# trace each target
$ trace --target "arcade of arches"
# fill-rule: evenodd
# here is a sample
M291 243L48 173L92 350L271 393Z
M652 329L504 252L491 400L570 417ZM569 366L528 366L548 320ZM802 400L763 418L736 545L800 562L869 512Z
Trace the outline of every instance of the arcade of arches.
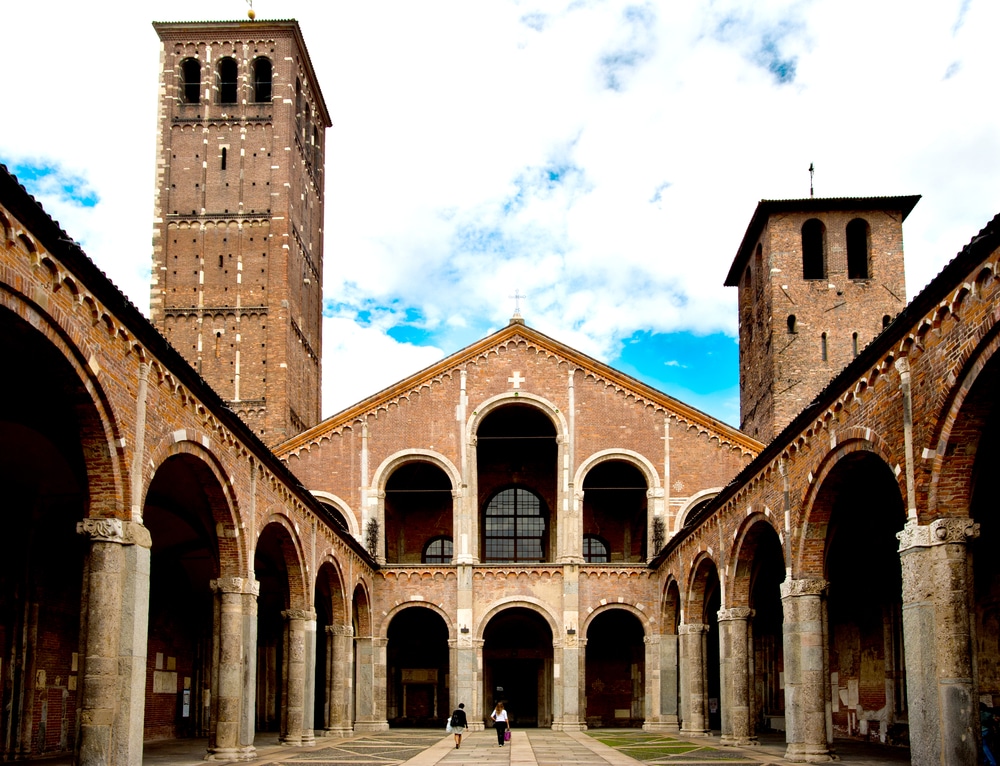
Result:
M275 730L286 745L309 746L321 738L402 726L441 726L452 708L464 701L472 728L482 727L495 701L505 699L516 727L636 726L694 737L719 730L725 743L750 744L762 731L783 731L791 760L827 761L841 737L876 739L909 748L913 763L976 763L979 703L1000 704L1000 531L990 471L999 459L998 227L993 223L769 445L762 444L516 321L381 394L271 449L262 444L4 172L0 185L0 355L12 362L0 382L0 473L6 489L7 529L0 547L0 760L74 751L84 764L140 763L144 739L207 736L210 759L253 758L255 732Z

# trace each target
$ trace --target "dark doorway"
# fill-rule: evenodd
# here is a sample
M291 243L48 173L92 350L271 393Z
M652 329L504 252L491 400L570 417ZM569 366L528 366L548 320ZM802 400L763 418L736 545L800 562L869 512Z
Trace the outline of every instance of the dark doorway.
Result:
M498 614L490 622L484 632L484 714L487 718L497 702L504 701L512 726L523 728L528 727L552 726L552 632L544 618L529 609L514 607Z
M387 717L391 727L420 727L443 728L450 712L448 687L449 665L448 629L443 619L436 613L425 607L409 607L393 618L388 630L387 663L388 682Z
M586 718L588 727L641 727L644 722L645 653L644 632L641 623L634 615L621 609L613 609L597 615L588 628L586 650Z

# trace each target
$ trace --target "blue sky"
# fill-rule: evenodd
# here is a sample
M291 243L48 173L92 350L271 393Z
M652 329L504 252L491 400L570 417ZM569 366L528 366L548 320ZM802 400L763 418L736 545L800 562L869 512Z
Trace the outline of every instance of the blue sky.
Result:
M981 104L996 88L992 33L1000 21L999 4L985 0L945 0L919 8L900 0L678 0L669 4L612 0L389 1L326 4L257 0L257 17L298 17L334 124L327 137L324 303L324 414L330 415L506 325L518 290L527 324L731 423L738 423L735 291L721 285L758 199L808 196L810 163L815 163L817 196L925 195L905 225L908 295L920 289L1000 208L1000 111ZM18 108L0 129L0 156L140 309L147 310L159 49L146 4L126 4L109 17L83 4L55 0L4 9L10 28L46 30L44 49L33 35L9 35L0 53L8 72L33 72L5 81L5 102ZM163 8L174 20L242 17L243 2L176 0ZM105 54L116 61L107 80L82 74L50 51L78 51L83 38L96 62Z

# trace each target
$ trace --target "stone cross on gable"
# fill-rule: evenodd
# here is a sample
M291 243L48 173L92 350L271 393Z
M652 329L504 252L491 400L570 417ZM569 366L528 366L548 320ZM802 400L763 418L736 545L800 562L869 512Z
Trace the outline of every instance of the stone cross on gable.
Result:
M519 290L517 287L514 294L508 297L515 299L515 308L514 317L521 317L520 306L520 300L528 297L524 294L520 294Z
M526 378L522 377L519 371L515 370L513 373L513 376L508 378L508 382L513 384L514 389L519 389L521 383L526 381Z

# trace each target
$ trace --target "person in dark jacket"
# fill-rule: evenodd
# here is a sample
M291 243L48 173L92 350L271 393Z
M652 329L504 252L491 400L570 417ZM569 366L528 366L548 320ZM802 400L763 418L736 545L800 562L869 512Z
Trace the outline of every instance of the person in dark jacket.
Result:
M455 749L460 748L463 733L468 724L464 707L464 703L460 703L457 709L452 712L451 719L451 726L455 741Z

